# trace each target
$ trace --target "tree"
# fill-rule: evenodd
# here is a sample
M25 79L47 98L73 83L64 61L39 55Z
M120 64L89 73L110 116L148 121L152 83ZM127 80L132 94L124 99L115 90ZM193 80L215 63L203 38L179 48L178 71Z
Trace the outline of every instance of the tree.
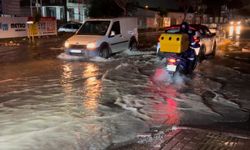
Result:
M115 17L122 16L123 12L124 12L123 9L120 8L114 1L115 0L91 0L90 2L89 0L88 15L90 17Z
M176 0L178 5L179 5L179 7L183 12L184 10L184 16L183 21L187 20L186 19L187 13L192 9L193 9L194 4L195 6L196 0Z
M242 15L246 15L248 11L248 9L242 9L244 5L242 1L240 0L231 0L229 1L227 6L231 14L231 17L236 17L233 15L235 15L234 13L236 12Z
M221 7L227 3L227 1L225 0L204 0L203 3L207 5L207 13L214 16L220 16L221 14Z
M127 16L127 5L129 1L130 0L114 0L115 3L122 9L124 14L122 15Z
M88 11L88 16L93 17L113 17L124 16L128 16L129 12L136 10L137 2L133 0L90 0L88 4L89 4Z
M227 3L229 4L227 5L229 9L239 9L243 7L243 2L240 0L231 0Z

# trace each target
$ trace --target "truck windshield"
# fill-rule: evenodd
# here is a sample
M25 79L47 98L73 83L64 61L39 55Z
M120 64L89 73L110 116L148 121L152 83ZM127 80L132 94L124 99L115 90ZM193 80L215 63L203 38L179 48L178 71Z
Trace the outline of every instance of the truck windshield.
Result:
M110 22L111 21L86 21L77 33L77 35L105 35L108 29Z

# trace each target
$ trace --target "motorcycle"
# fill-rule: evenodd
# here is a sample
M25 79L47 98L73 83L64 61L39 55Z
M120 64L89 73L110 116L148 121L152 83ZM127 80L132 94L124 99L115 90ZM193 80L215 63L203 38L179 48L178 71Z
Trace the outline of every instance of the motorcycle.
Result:
M157 54L162 58L166 58L165 66L164 67L167 72L173 75L174 75L178 72L182 74L187 74L192 73L195 68L197 64L197 57L196 53L194 49L201 47L200 46L199 42L200 42L199 38L194 37L190 40L188 35L186 34L162 34L159 39L159 42L157 48Z
M189 74L193 72L197 65L198 59L196 53L194 49L198 48L200 46L199 41L195 41L195 43L191 44L190 49L192 50L189 50L192 56L190 58L190 54L184 53L178 54L174 53L170 53L165 55L166 61L166 67L165 65L166 71L170 74L174 75L178 72L182 74Z
M166 59L165 68L168 73L174 76L176 73L187 74L191 73L195 68L195 66L196 64L192 66L189 65L191 65L188 59L183 56L183 54L169 54L165 57Z

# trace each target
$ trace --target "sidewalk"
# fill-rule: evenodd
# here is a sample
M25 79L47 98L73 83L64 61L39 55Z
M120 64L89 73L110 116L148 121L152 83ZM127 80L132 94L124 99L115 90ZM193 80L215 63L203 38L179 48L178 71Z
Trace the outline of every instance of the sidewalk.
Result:
M162 136L158 134L158 136L153 136L153 139L157 139L152 141L149 136L144 136L144 143L140 137L137 143L126 146L114 148L114 150L155 150L198 150L229 150L227 149L234 150L248 150L250 146L250 136L247 136L236 134L220 132L212 130L208 130L195 128L177 127L165 133ZM149 141L146 144L145 141Z
M29 45L36 45L50 43L57 42L61 42L65 40L71 36L73 35L70 33L66 33L64 34L55 35L47 36L35 37L35 42L32 43L27 37L16 38L0 39L0 48L1 46L10 47L16 47L24 45L26 46Z

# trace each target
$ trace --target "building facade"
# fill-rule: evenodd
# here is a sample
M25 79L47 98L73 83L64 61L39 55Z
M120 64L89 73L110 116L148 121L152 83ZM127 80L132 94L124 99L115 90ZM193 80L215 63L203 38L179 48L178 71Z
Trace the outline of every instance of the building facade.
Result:
M0 16L2 13L2 0L0 0Z
M0 3L1 3L0 6L1 11L0 12L2 15L17 16L21 16L19 17L26 16L30 16L30 10L29 6L22 5L25 3L21 3L26 1L24 0L1 0Z
M86 9L86 5L84 2L84 0L67 0L66 4L67 14L67 21L72 21L81 22L85 19L86 15L85 16ZM65 5L63 1L61 0L47 0L45 4L43 1L42 5L41 10L42 8L42 16L51 17L56 17L57 20L62 20L65 18L64 13Z
M84 19L86 15L85 16L86 9L86 5L83 0L67 0L65 4L65 0L0 0L0 14L2 15L15 16L25 17L23 16L34 16L34 14L39 13L44 17L54 17L58 20L64 20L65 16L64 17L65 13L64 12L66 7L67 13L67 21L73 21L82 22Z

